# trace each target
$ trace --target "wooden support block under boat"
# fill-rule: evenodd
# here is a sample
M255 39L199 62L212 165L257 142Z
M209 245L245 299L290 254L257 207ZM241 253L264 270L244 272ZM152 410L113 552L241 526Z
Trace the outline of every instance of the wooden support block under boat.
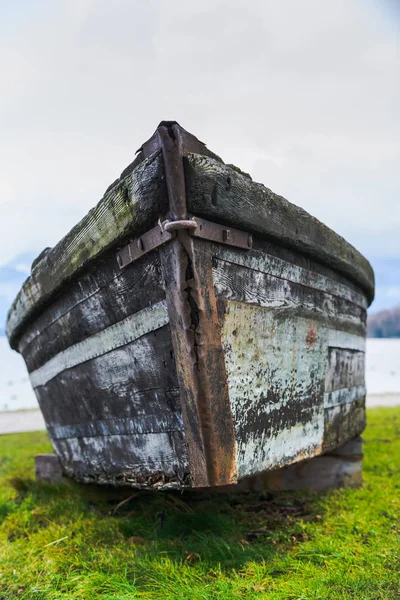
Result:
M268 472L262 475L257 483L258 489L279 490L316 490L321 491L341 487L358 487L362 485L362 464L363 454L361 437L357 436L342 446L329 453L285 467L279 470Z
M56 483L62 483L62 470L59 459L56 454L39 454L35 456L35 475L38 480L51 482Z
M344 487L358 488L362 485L363 440L361 436L357 436L345 444L328 453L308 459L271 471L266 471L258 475L246 477L237 484L212 488L212 493L226 493L233 494L247 491L260 492L275 492L295 490L307 490L322 491ZM211 491L208 487L201 491Z
M374 277L368 262L342 238L303 211L221 160L174 122L162 122L152 138L143 145L135 161L107 191L102 201L61 241L37 261L10 310L6 329L12 346L23 355L57 456L65 473L80 481L163 489L227 485L336 450L361 433L365 426L365 386L364 375L366 310L374 295ZM142 235L159 227L160 234ZM241 230L232 235L231 227Z

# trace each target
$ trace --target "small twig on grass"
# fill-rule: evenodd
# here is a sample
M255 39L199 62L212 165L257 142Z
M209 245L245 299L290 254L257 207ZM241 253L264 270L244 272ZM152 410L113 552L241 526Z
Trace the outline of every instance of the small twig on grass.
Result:
M119 509L123 507L124 505L128 503L138 495L137 493L134 494L126 498L117 504L117 505L111 512L112 515L115 515Z
M48 547L59 543L60 542L69 538L69 536L65 536L61 538L60 538L45 545L44 547Z
M185 512L191 514L194 512L192 508L186 503L179 498L173 495L169 497L169 505L182 509L184 513Z

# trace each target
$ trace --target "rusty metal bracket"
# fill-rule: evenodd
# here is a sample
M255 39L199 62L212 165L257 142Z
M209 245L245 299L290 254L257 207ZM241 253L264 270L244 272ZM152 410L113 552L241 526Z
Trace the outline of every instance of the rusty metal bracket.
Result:
M189 230L189 235L210 241L240 248L246 250L251 250L253 240L252 235L246 232L222 225L197 217L193 217L192 219L197 225L197 227Z
M145 233L141 236L128 243L125 247L118 251L116 255L118 266L122 269L134 262L152 250L163 245L176 237L176 232L172 231L171 233L163 229L161 223Z
M117 252L117 260L120 270L134 262L149 252L167 243L176 237L176 232L183 229L187 230L190 236L247 250L252 249L252 235L242 231L193 216L193 217L183 220L159 222L158 225L129 243Z

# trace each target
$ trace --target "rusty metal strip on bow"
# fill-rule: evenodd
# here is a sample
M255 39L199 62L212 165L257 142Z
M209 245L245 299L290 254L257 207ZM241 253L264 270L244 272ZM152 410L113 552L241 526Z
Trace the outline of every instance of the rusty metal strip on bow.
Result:
M239 230L214 223L198 217L193 217L189 219L173 221L164 221L139 237L130 242L117 253L117 261L120 268L123 269L149 252L167 243L176 237L177 230L187 229L190 236L247 250L252 249L252 238L251 234Z
M136 239L119 252L119 263L122 268L152 249L159 248L167 302L170 327L180 391L181 405L192 486L197 487L231 484L236 481L236 445L233 418L230 403L221 334L221 330L213 281L212 258L210 244L202 243L200 239L227 244L249 249L252 241L249 234L224 226L218 225L187 214L184 157L191 153L210 156L215 160L221 160L207 149L205 145L174 122L162 122L151 139L140 148L138 161L158 151L162 151L169 207L164 223Z

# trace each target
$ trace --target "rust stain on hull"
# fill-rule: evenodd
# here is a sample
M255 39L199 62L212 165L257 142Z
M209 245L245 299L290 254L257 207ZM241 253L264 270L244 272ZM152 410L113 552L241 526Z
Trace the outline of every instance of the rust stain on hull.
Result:
M309 323L308 329L306 337L306 346L310 348L314 346L317 341L317 334L315 326L313 323Z

